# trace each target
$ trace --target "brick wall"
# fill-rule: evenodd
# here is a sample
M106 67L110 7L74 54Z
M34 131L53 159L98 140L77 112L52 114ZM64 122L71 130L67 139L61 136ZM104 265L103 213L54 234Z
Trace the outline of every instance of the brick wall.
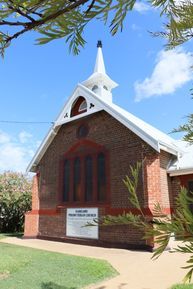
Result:
M165 182L166 177L164 172L165 168L163 164L163 171L160 176L160 157L158 153L132 132L104 111L102 111L81 119L66 124L62 126L40 162L39 168L40 174L39 192L40 206L41 213L39 219L39 236L44 236L58 238L65 238L65 227L66 205L58 211L57 206L59 202L58 197L60 190L60 175L59 173L61 157L75 144L79 141L76 134L76 130L83 122L87 124L89 128L89 133L86 139L103 146L108 150L109 154L110 184L109 190L110 198L110 204L93 204L93 207L100 207L100 215L105 214L115 214L132 209L128 199L128 192L123 182L125 175L129 174L129 167L139 161L143 162L142 168L139 179L138 194L142 208L152 208L156 201L162 201L161 194L165 189L166 183L161 189L161 177ZM118 242L124 244L146 245L145 241L141 240L142 234L137 230L128 226L111 226L100 229L100 241L109 242ZM86 203L80 207L88 207ZM55 210L55 213L51 214L49 212Z
M188 187L188 183L189 181L193 181L193 174L190 174L186 175L182 175L178 177L180 182L181 186Z
M32 193L32 211L26 213L25 216L24 235L24 237L35 237L38 235L39 231L39 178L37 173L33 178Z
M163 208L167 208L169 209L171 205L173 199L172 195L171 184L171 179L167 173L167 169L171 159L171 155L169 153L162 151L161 150L160 159L160 172L161 190L161 204Z
M161 195L160 176L160 158L158 153L151 153L147 152L145 156L143 165L144 167L144 174L145 194L145 206L149 208L152 212L156 201L161 203Z
M187 189L188 185L188 181L192 181L193 179L193 174L187 174L189 175L184 175L171 177L171 181L172 195L172 208L173 206L175 210L175 202L176 198L178 195L180 191L181 187L186 187Z

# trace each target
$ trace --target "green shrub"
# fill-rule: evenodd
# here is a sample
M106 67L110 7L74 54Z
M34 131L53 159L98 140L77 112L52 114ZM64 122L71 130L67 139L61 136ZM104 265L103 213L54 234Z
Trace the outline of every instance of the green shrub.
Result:
M18 232L23 230L24 220L24 216L25 212L31 210L31 190L32 184L31 180L26 177L20 173L10 172L6 172L0 175L0 231L5 233L10 232Z

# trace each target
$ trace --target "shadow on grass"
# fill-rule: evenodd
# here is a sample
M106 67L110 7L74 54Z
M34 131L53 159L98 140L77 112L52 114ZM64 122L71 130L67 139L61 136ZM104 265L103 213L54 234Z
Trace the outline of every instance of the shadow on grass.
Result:
M50 282L46 283L42 283L41 285L41 289L77 289L77 287L73 287L63 286L57 284L53 282Z

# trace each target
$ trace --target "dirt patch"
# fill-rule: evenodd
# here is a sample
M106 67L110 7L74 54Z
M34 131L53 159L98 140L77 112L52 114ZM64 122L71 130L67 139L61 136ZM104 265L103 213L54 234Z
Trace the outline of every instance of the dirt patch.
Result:
M2 280L8 278L10 274L9 272L0 272L0 280Z

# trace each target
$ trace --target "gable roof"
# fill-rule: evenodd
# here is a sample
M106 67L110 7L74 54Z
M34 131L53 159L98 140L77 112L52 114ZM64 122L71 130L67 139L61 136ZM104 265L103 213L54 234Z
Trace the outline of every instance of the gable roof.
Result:
M45 153L47 149L57 134L60 127L64 124L86 116L97 112L98 111L104 110L137 135L157 151L163 150L177 156L182 152L181 148L177 145L175 140L170 137L147 123L140 119L118 106L113 103L101 98L101 97L88 88L81 84L78 84L73 93L68 99L62 110L38 149L27 169L27 171L36 172L36 167ZM77 97L82 96L86 99L88 106L87 111L79 115L71 117L70 114L72 105Z

